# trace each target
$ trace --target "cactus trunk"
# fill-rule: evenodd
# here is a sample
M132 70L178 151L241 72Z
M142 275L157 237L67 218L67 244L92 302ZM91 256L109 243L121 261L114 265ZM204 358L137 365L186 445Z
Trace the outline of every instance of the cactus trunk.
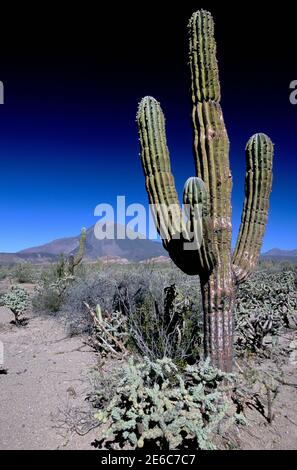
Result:
M232 226L231 221L232 211L231 202L232 180L229 163L229 142L220 105L220 86L214 34L214 23L210 13L202 10L193 14L189 23L189 60L191 75L192 116L193 132L193 150L197 177L187 179L184 190L183 203L187 205L188 222L184 222L171 169L165 129L165 119L159 103L153 97L145 97L140 103L137 118L141 148L141 158L150 203L157 207L155 214L155 221L164 245L175 264L187 274L200 276L204 317L204 348L206 357L210 357L213 364L225 371L232 371L233 349L233 309L237 285L245 280L257 263L268 217L269 199L272 183L273 144L265 134L256 134L249 141L246 148L246 158L247 166L245 186L245 198L240 230L234 256L231 251ZM195 243L190 251L185 245L194 238ZM172 223L168 224L168 214Z
M235 286L231 266L229 266L229 269L215 268L206 280L201 279L201 283L202 301L204 317L204 351L205 357L210 357L212 363L222 370L228 372L232 371L233 353L233 309L235 298Z

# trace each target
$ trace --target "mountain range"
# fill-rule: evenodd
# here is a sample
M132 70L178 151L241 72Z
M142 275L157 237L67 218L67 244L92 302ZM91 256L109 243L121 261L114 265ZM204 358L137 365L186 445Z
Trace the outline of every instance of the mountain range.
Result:
M262 254L262 258L281 259L286 260L284 259L293 260L295 259L297 262L297 249L289 250L283 250L278 248L274 248Z
M94 261L100 258L106 258L121 262L142 262L150 259L157 258L163 259L168 256L161 243L142 238L131 239L127 238L123 239L116 238L112 240L105 239L100 241L95 237L94 230L94 225L87 230L87 234L85 246L85 260ZM79 235L72 237L67 237L55 240L40 246L28 248L16 253L0 253L0 263L12 263L26 261L37 263L46 263L55 261L62 252L67 256L77 253L79 246ZM283 250L278 248L274 248L261 255L261 259L284 260L288 260L297 261L297 249L293 250ZM118 224L111 224L115 234L126 229L125 227Z
M96 260L99 258L111 258L120 260L123 259L129 262L138 262L147 260L153 258L157 258L167 256L167 253L160 242L150 240L142 238L131 239L127 238L123 239L116 238L111 240L107 239L99 240L95 237L94 230L94 225L87 230L84 255L84 258L90 261ZM80 235L76 236L58 239L40 246L28 248L16 253L0 253L0 262L5 263L22 261L26 261L44 263L56 260L61 253L67 256L78 253ZM108 224L109 228L113 229L115 234L124 231L125 227L118 224Z

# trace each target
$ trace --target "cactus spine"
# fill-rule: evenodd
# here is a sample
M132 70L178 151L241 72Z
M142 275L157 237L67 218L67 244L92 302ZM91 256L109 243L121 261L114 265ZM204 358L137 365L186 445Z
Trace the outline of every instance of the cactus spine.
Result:
M204 348L206 357L210 357L213 364L223 370L228 371L232 370L233 350L233 308L237 285L245 280L257 263L267 220L272 180L273 143L265 134L255 134L249 141L246 148L247 168L245 186L245 198L241 226L233 257L231 250L232 227L231 220L232 211L231 202L232 180L229 163L229 142L220 105L220 88L213 18L209 12L202 10L193 14L189 22L189 60L191 75L192 116L194 140L193 147L196 171L196 176L187 180L184 190L183 203L189 206L187 223L184 222L171 170L165 130L165 119L159 103L152 97L144 97L139 106L137 117L141 150L141 157L150 204L159 209L154 212L155 221L165 247L175 264L187 274L200 276L204 316ZM202 209L201 243L194 250L185 250L185 242L192 240L194 230L199 228L194 209L198 203ZM163 229L165 208L169 208L171 224L168 229Z

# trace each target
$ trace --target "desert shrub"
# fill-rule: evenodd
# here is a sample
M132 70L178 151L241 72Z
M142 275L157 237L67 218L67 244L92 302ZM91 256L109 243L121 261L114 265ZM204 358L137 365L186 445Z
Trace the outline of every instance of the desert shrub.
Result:
M86 276L87 268L83 265L76 265L74 273L70 273L69 266L69 261L65 259L63 253L59 258L57 262L42 270L39 276L38 284L33 299L33 308L35 312L41 313L54 314L61 313L61 308L64 303L67 296L67 292L76 279L81 280Z
M36 268L34 268L31 264L27 263L20 263L16 265L15 266L12 271L12 275L14 279L17 283L30 283L35 281L36 279Z
M5 279L8 276L9 272L9 268L4 266L0 266L0 281Z
M39 281L37 286L32 300L33 310L39 313L56 314L60 309L64 299L64 295L67 288L72 278L71 276L66 278L59 276L58 268L58 264L53 264L41 273Z
M240 286L236 300L235 317L235 343L238 351L242 351L249 350L255 352L260 351L264 346L268 336L276 335L281 327L292 327L297 325L297 277L295 272L291 271L272 271L263 270L255 273L243 284Z
M199 284L196 278L190 278L179 272L176 268L162 270L149 267L144 267L134 270L133 275L125 273L117 279L117 290L115 300L115 308L127 316L131 338L139 353L153 361L166 356L176 361L195 360L199 354L200 338L199 334L201 317L201 313L199 290Z
M188 366L182 371L168 358L159 359L155 362L151 362L148 358L144 358L143 362L137 364L132 358L124 368L113 370L113 378L111 382L111 373L107 374L108 392L104 383L105 379L101 378L101 390L97 390L97 406L102 408L94 415L100 424L98 432L100 437L95 446L112 448L121 447L130 448L183 449L189 448L198 449L211 449L215 448L212 438L218 426L226 416L228 408L228 402L224 393L223 381L231 380L231 376L211 367L208 362L193 366Z
M292 260L282 260L264 259L260 259L257 267L257 271L265 271L271 273L277 273L281 272L290 271L292 272L296 270L297 265L296 261Z
M192 298L186 296L173 284L163 289L162 296L158 303L151 290L142 289L138 291L134 308L128 310L128 320L131 337L139 352L153 360L169 357L178 362L191 361L196 361L199 356L201 341L201 330L199 327L199 311Z
M39 289L38 287L32 300L33 310L38 313L56 314L59 310L62 304L62 300L57 291L50 285L46 285Z
M92 320L86 308L86 302L94 311L99 304L103 314L109 318L113 315L122 315L124 320L128 322L131 341L140 353L147 356L152 360L166 356L179 360L183 360L191 355L197 355L200 339L198 334L200 315L200 299L197 279L190 279L182 275L175 269L169 269L162 271L146 266L136 266L131 270L110 267L103 269L98 273L91 272L83 279L76 279L68 290L63 309L72 334L92 330Z
M24 319L22 317L25 311L29 308L30 304L30 298L28 293L25 289L20 287L16 285L12 285L9 291L1 297L1 303L7 307L11 310L15 317L15 323L18 327L23 323Z
M65 317L69 330L70 334L78 334L86 332L92 332L93 324L92 319L85 305L85 303L89 304L91 308L96 309L96 306L99 305L103 313L110 313L114 311L114 298L116 290L116 282L108 270L103 273L87 273L86 277L75 279L69 288L65 297L63 307L63 314Z

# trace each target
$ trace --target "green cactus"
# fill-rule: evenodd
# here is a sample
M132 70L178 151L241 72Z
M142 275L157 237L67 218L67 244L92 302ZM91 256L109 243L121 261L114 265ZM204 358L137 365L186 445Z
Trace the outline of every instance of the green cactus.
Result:
M189 22L189 60L191 76L192 115L194 139L193 146L196 171L197 176L187 181L184 190L183 202L188 206L187 210L188 222L185 222L178 198L170 165L169 151L167 147L164 116L159 103L153 97L145 97L140 103L137 115L142 163L150 205L154 205L153 216L164 245L175 264L187 274L200 276L204 315L204 342L205 356L210 357L212 364L225 371L232 370L233 352L233 310L237 285L245 280L257 263L267 220L272 177L273 144L265 134L257 134L249 140L246 150L247 168L245 186L245 198L240 231L233 257L231 250L232 227L231 220L232 211L231 204L232 178L229 165L229 142L220 105L220 87L214 35L214 23L210 12L202 10L193 14ZM188 245L196 239L196 245Z
M69 256L68 261L68 272L70 275L74 275L74 270L76 266L80 264L83 258L86 238L86 228L82 228L81 233L79 245L79 250L76 256L72 255Z
M66 263L64 254L62 253L57 264L57 275L59 279L63 279L65 277L74 275L74 271L75 267L79 265L83 259L86 237L86 229L82 227L79 245L79 249L77 255L70 254Z

